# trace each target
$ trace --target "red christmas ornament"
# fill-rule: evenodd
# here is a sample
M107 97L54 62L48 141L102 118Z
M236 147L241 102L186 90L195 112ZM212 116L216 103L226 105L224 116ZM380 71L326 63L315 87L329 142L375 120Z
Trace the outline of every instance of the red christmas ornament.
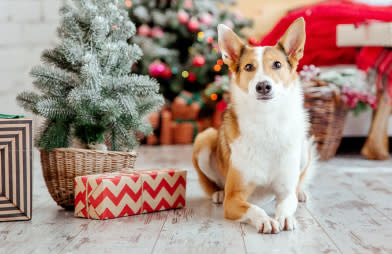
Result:
M152 77L160 77L164 71L165 69L165 64L159 61L155 61L149 65L149 72Z
M201 56L197 56L193 58L192 63L192 64L197 67L201 67L205 64L205 60L206 61L204 57L200 55Z
M182 24L187 24L189 20L189 16L188 13L183 10L180 10L177 15L178 21Z
M187 26L187 27L189 31L194 32L198 30L199 28L199 23L197 19L193 18L189 21L189 22Z
M253 46L257 46L258 44L259 43L257 38L255 37L251 37L248 39L248 43Z
M211 37L209 37L206 39L207 43L212 44L213 42L213 38Z
M189 74L187 80L190 82L195 82L196 80L196 74L192 72L189 72Z
M222 100L218 102L216 106L217 110L222 111L220 112L224 112L226 110L228 103L226 101Z
M193 1L189 0L186 0L183 4L184 7L189 9L193 8L194 4L193 6Z
M137 34L143 36L148 37L146 36L150 36L151 32L151 29L148 25L144 24L140 26L139 27L137 30Z
M172 73L171 68L167 65L165 65L165 68L163 72L162 73L162 77L166 79L168 79L172 77Z
M162 38L164 34L164 31L159 27L153 27L151 30L151 36L154 38Z

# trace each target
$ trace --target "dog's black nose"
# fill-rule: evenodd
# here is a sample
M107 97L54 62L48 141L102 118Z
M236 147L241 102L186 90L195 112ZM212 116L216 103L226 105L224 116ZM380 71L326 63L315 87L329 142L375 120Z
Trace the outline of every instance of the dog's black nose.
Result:
M256 86L256 91L261 94L263 95L267 95L271 92L272 88L271 83L268 81L261 81L263 82L258 82Z

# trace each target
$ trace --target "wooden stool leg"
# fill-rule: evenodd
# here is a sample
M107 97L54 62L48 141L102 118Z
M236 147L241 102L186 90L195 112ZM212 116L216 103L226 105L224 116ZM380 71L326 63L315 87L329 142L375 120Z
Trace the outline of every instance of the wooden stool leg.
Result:
M379 97L379 103L377 109L373 113L373 118L367 140L366 141L360 153L368 159L375 160L389 160L389 154L388 133L387 135L388 127L388 119L390 115L392 109L391 104L391 100L387 92L383 92Z

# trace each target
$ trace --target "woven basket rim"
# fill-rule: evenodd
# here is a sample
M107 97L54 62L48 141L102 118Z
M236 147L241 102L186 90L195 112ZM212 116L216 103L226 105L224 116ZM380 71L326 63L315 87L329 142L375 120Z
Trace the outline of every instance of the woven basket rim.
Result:
M138 152L134 150L132 151L127 152L119 151L110 151L98 150L94 150L79 148L75 148L71 147L69 148L55 148L50 151L53 152L57 152L55 151L62 152L75 152L88 153L107 154L117 154L122 155L126 154L129 155L138 156ZM47 151L43 148L37 148L41 151Z

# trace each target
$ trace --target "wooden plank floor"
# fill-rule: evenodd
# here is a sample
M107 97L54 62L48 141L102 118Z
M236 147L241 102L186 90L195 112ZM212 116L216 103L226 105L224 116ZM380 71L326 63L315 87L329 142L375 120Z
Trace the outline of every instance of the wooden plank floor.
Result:
M191 165L192 146L170 146L168 147L141 147L139 151L140 155L136 163L136 168L167 167L183 168L188 170L187 207L182 209L103 221L88 220L74 217L72 212L65 211L56 205L47 192L38 158L38 152L34 151L33 219L28 222L14 222L0 223L0 253L158 253L282 253L392 253L392 161L379 162L367 161L358 156L339 156L328 162L321 164L310 186L310 200L305 204L299 204L296 215L299 227L294 231L273 235L259 235L253 227L223 219L222 205L215 205L205 198L197 182L197 177ZM268 213L273 214L273 202L265 207Z

